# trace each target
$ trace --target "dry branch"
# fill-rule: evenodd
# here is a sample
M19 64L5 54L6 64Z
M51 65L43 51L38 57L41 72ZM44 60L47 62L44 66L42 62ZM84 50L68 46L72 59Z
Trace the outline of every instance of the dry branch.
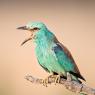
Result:
M85 86L87 85L81 84L73 80L71 81L69 81L65 79L61 78L59 82L59 84L61 84L65 86L66 88L67 89L73 92L78 93L85 95L95 95L95 89ZM24 78L31 82L37 84L43 84L43 79L36 78L30 75L28 75ZM48 84L55 83L55 77L53 76L49 76L48 79L48 81L49 79ZM58 83L58 82L57 81L57 83Z

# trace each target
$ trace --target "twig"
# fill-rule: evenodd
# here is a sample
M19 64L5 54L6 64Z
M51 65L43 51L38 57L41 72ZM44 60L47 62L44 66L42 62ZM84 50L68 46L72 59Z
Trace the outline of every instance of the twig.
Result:
M73 80L71 81L69 81L65 79L61 78L59 82L59 84L61 84L65 86L66 88L67 89L73 92L78 93L85 95L95 95L95 89L85 86L87 85L81 84ZM43 84L43 79L36 78L30 75L28 75L24 78L31 82L37 84ZM54 83L55 81L55 76L49 76L48 79L48 84ZM57 81L57 83L58 83L58 82Z

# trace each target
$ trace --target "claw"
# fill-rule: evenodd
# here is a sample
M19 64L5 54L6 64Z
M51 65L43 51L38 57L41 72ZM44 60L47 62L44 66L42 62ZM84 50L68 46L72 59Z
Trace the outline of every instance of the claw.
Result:
M61 76L59 75L51 75L46 78L42 80L43 86L48 87L47 85L49 82L49 77L54 77L55 81L56 82L54 82L56 86L56 83L60 83Z
M48 87L47 85L49 81L49 78L48 77L42 80L43 86Z

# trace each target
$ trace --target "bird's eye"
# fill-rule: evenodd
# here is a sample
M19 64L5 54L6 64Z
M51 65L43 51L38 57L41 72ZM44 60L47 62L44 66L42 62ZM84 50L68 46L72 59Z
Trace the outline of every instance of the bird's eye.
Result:
M40 28L36 27L34 28L32 29L34 30L40 30Z

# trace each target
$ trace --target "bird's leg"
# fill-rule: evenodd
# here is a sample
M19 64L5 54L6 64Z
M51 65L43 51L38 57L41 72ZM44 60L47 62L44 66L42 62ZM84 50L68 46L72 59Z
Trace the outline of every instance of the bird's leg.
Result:
M55 86L57 82L58 84L60 81L60 75L50 74L52 75L50 75L41 81L43 82L43 85L47 87L47 85L49 82L49 77L53 77L55 81Z
M49 77L51 76L46 77L46 78L42 80L43 84L43 85L47 87L47 85L49 82Z
M67 73L67 81L72 81L72 77L70 73L68 71Z
M60 83L61 76L60 75L56 75L55 80L55 86L56 84L56 83Z

